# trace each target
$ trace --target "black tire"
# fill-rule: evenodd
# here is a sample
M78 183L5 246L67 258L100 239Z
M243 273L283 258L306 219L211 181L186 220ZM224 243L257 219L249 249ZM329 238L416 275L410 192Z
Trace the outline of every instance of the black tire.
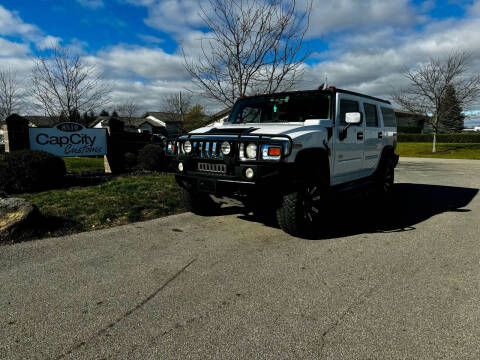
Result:
M277 221L282 230L293 236L307 236L315 232L325 212L326 203L328 199L328 182L324 179L320 178L312 181L306 181L298 185L294 191L285 193L282 197L280 206L276 212Z
M395 168L394 159L390 156L386 156L383 160L378 172L377 177L377 185L376 183L377 192L381 199L389 198L393 194L394 179L395 177L394 172Z
M185 206L187 210L195 214L205 216L218 215L219 211L221 205L217 203L213 200L209 194L186 190L187 189L182 188L182 198Z

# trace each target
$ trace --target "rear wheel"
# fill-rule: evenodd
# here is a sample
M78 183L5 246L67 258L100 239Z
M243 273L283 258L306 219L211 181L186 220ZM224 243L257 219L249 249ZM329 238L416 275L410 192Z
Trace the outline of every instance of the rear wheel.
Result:
M394 183L394 171L395 167L393 158L391 156L387 156L383 161L378 173L377 180L377 191L380 196L384 198L392 195Z
M218 214L221 205L215 202L209 194L195 191L190 191L182 188L182 198L185 206L187 210L195 214L207 216L208 215L214 215Z
M282 197L281 205L276 212L278 224L284 231L292 235L297 236L307 235L313 232L320 222L324 213L325 204L328 192L328 182L323 178L311 181L307 181L297 187L294 191L286 193Z

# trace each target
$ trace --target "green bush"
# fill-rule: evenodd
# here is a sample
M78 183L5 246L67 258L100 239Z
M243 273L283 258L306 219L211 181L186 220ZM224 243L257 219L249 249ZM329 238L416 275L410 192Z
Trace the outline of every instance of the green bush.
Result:
M153 144L149 144L144 147L139 151L137 159L138 168L145 170L153 171L157 171L164 170L165 166L165 155L163 150L161 146Z
M135 154L134 154L130 152L126 152L124 156L125 164L125 168L129 170L134 169L136 165L137 161Z
M9 193L19 193L37 191L52 188L62 184L66 172L66 168L63 159L55 155L41 151L23 150L0 154L0 190Z
M480 143L480 134L464 133L458 134L437 134L437 143ZM419 143L433 142L433 134L403 134L399 133L398 136L398 142L421 142Z

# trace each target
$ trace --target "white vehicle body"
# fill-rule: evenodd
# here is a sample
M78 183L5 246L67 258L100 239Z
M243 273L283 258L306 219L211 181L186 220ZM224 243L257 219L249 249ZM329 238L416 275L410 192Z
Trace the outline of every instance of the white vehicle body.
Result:
M176 180L185 189L194 212L202 212L202 207L210 203L206 194L239 198L246 203L257 200L268 193L275 204L277 196L283 199L283 205L275 205L280 226L286 231L293 234L298 233L312 222L320 207L313 204L324 196L326 189L355 188L370 182L389 193L393 185L393 172L398 160L396 153L397 131L395 115L392 106L388 101L344 90L330 88L324 90L261 95L238 100L227 121L197 129L167 145L167 153L176 157ZM304 214L305 220L299 219L300 213Z

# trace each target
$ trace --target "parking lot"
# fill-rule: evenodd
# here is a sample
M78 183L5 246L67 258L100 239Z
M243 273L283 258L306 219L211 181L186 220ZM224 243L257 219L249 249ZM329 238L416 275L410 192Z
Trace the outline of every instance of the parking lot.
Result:
M480 196L480 161L456 160L401 159L396 174L395 196L391 204L381 205L363 197L347 200L332 210L329 221L314 239L292 238L270 224L263 224L250 215L243 215L237 207L225 207L223 217L200 217L188 213L126 226L54 239L47 239L0 247L0 358L79 359L208 359L282 359L286 358L319 359L480 359Z

